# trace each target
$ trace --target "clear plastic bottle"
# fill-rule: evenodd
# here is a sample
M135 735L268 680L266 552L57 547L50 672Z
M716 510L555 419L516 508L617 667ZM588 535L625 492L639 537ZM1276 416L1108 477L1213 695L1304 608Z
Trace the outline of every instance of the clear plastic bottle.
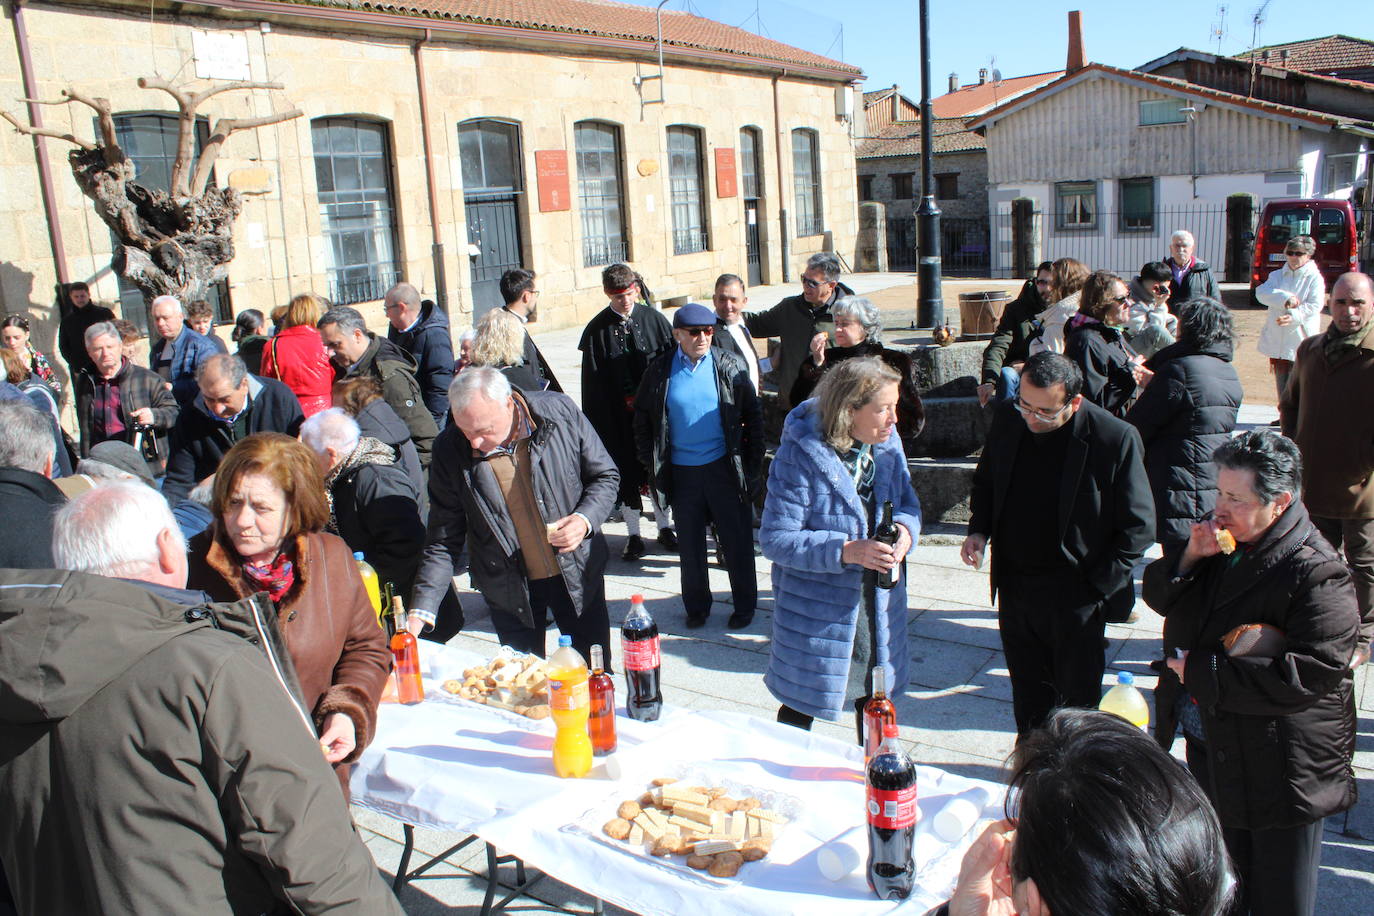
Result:
M588 721L590 713L589 670L584 659L572 646L571 636L563 635L559 637L559 648L548 660L549 675L550 711L557 730L552 754L555 773L561 778L579 778L585 776L593 764L593 749L588 730Z
M657 626L645 607L642 595L636 594L631 597L631 606L622 626L622 641L621 662L624 668L627 691L626 696L626 710L629 717L638 721L657 721L662 709L660 636Z
M1128 671L1124 671L1117 674L1117 684L1108 690L1100 702L1099 709L1112 713L1142 729L1147 729L1150 717L1149 706L1141 693L1134 685L1134 674Z
M383 608L379 576L374 568L366 560L362 552L354 552L353 557L358 566L368 598L378 618L379 626L385 629L383 621Z

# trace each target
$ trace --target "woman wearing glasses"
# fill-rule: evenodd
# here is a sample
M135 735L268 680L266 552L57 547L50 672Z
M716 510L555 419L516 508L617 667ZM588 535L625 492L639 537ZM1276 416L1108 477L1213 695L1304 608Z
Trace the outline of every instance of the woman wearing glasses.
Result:
M1284 253L1286 264L1272 272L1263 284L1255 289L1255 298L1269 309L1258 343L1259 352L1269 357L1278 395L1281 399L1291 372L1297 347L1304 340L1320 331L1320 315L1326 295L1325 281L1312 257L1316 249L1312 236L1296 236L1288 242Z
M788 416L769 474L768 493L759 534L763 554L771 561L774 596L773 631L765 685L782 704L777 721L809 730L815 716L836 721L852 709L862 744L862 707L872 690L871 671L876 664L887 669L889 695L897 695L906 684L908 667L905 556L920 532L920 510L897 434L899 374L874 356L846 360L825 375L813 398L794 408ZM885 503L891 502L899 534L895 546L873 539ZM892 572L893 588L877 588L878 574Z
M1123 417L1134 399L1138 388L1148 383L1153 374L1125 340L1124 330L1129 319L1130 299L1126 284L1116 274L1106 271L1097 271L1090 275L1083 287L1078 313L1067 322L1065 355L1079 366L1084 378L1082 394L1088 399L1117 417Z

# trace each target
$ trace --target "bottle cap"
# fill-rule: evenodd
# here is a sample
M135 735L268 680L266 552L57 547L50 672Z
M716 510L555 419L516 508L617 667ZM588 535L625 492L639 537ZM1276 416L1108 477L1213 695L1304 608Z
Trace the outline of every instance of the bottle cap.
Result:
M899 736L899 727L894 723L885 723L883 727L883 738L895 738Z
M1133 673L1129 671L1123 671L1118 673L1117 678L1117 683L1120 685L1133 686L1135 679Z
M355 551L353 554L353 559L360 562L364 561L364 553L360 551Z
M559 647L572 647L572 637L569 635L560 635L559 640Z
M642 594L635 594L631 596L631 600L632 604L638 603L641 604L643 603L643 598Z

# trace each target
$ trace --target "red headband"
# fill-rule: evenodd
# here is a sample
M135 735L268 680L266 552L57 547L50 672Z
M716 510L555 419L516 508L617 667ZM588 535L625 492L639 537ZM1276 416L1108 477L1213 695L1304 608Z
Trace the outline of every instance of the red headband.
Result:
M636 291L637 287L637 283L618 290L606 290L607 296L614 296L621 295L628 292Z

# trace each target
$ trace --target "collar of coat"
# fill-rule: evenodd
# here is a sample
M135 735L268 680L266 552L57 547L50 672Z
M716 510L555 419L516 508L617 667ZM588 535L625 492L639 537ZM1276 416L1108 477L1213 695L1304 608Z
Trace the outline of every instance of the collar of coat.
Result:
M820 428L819 402L814 398L806 401L791 411L786 420L782 440L791 440L810 460L818 472L824 476L833 490L842 496L858 521L865 527L868 523L868 514L859 495L854 479L833 447L823 439ZM900 439L894 432L887 440L873 447L872 453L875 464L891 449L901 449ZM878 482L875 477L875 489Z
M1229 570L1221 583L1213 604L1215 610L1240 599L1263 582L1269 572L1292 556L1306 543L1315 529L1301 500L1295 499L1279 518L1274 521L1258 541L1249 546ZM1219 555L1208 560L1213 563L1229 562L1231 558Z
M217 517L212 527L213 534L206 556L206 565L227 582L239 599L246 598L258 591L249 584L243 572L243 562L224 531L222 521ZM284 596L278 607L279 617L286 615L288 619L293 607L310 581L311 573L309 534L301 533L291 539L289 548L284 544L282 549L291 551L294 567L295 581Z

